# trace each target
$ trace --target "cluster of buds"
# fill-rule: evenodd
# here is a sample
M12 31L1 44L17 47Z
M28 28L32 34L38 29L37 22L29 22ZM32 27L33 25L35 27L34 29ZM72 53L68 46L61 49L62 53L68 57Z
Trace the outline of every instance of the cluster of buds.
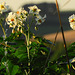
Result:
M13 28L12 32L14 33L15 32L15 28L18 28L16 29L22 33L23 33L23 31L24 22L27 22L27 17L28 19L30 15L33 15L35 18L36 24L34 25L39 25L45 21L46 15L43 17L38 13L42 10L38 9L39 8L35 5L33 6L27 7L29 8L29 12L28 13L25 9L24 11L24 8L20 8L17 12L10 12L7 17L6 20L6 21L10 28L11 26Z
M74 31L75 29L75 15L74 14L70 16L69 19L70 26Z
M1 15L2 13L7 11L8 9L8 5L7 5L3 2L4 3L0 4L0 11Z
M22 26L24 26L23 22L26 21L27 16L28 12L25 10L23 9L25 8L20 8L17 12L13 13L15 12L11 12L9 13L7 19L6 17L6 21L10 28L11 26L13 28L12 33L16 32L15 31L16 26L18 31L20 30L22 33Z
M45 14L43 18L39 13L41 10L39 9L38 8L35 4L34 6L27 7L30 9L29 13L34 15L36 18L35 19L37 23L35 24L38 25L39 25L45 21L46 16Z

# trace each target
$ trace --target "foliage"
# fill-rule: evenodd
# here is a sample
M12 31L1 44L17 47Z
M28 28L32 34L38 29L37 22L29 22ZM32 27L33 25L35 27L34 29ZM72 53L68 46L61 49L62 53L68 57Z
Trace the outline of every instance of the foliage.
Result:
M10 36L6 39L10 38L9 39L11 39L11 40L9 40L7 50L8 50L8 53L5 58L4 53L4 48L3 50L4 45L1 44L0 47L1 45L0 50L1 50L0 55L1 61L0 59L1 63L0 62L1 65L0 70L1 72L0 73L3 74L5 73L3 71L5 70L5 66L3 64L4 62L8 62L8 67L10 71L8 72L12 73L9 75L16 75L16 74L20 75L24 73L25 74L24 70L28 68L27 63L28 63L27 50L25 43L25 40L21 40L16 38L17 39L13 40L16 45L14 44L9 43L11 41L12 43L12 41L11 37ZM33 41L30 45L30 55L31 61L30 59L31 64L30 68L31 66L31 74L36 73L37 69L38 70L37 75L40 74L43 69L45 62L46 59L49 51L48 49L50 49L46 46L45 46L46 39L44 39L45 40L44 42L43 40L43 38L39 37L36 37L35 40L37 38L37 40ZM1 41L3 41L2 38Z
M6 11L7 11L8 7L8 6L5 5L5 3L1 3L3 4L0 4L0 25L4 34L1 38L0 36L0 75L61 75L63 73L66 75L67 75L68 72L69 74L69 70L68 65L66 59L63 59L67 57L66 56L65 54L60 56L56 59L52 61L47 57L50 57L50 53L53 46L54 48L55 44L51 42L51 41L38 36L35 36L30 30L31 25L34 24L35 24L35 30L38 30L38 25L39 25L45 21L46 16L45 14L43 18L39 13L41 11L36 5L28 7L30 10L28 13L27 11L23 9L25 8L21 8L16 12L10 12L5 20L4 16L1 15ZM70 60L69 60L72 71L74 72L75 68L74 66L75 64L75 43L73 43L73 45L72 43L68 49L68 55L70 56L68 56ZM12 31L12 33L7 37L6 33L7 31L8 30L4 30L4 28L2 24L6 19L7 24L9 25L9 27L13 28ZM73 16L74 19L74 16L73 14L70 18L69 17L71 23L72 21L74 24L74 20L73 18L71 21L72 16ZM24 39L21 39L21 36L24 35ZM28 19L33 18L30 20Z
M30 47L30 57L31 61L30 59L31 65L30 67L31 71L31 75L35 74L38 75L50 75L48 74L53 75L57 75L55 74L60 75L63 73L67 74L66 73L68 72L67 68L66 59L64 59L64 57L66 58L66 55L63 55L59 57L60 58L53 61L48 60L50 61L48 61L47 68L46 66L44 71L44 67L47 57L48 54L50 49L49 46L50 45L51 47L52 43L51 41L49 44L49 41L45 39L44 39L41 37L35 37L35 39L34 37L35 41L32 41L29 47ZM1 64L0 69L1 72L0 73L2 75L2 74L6 74L5 65L4 67L3 62L7 62L5 61L8 60L8 67L10 68L10 72L11 74L9 75L18 75L16 74L20 75L23 74L25 75L25 70L29 69L28 68L27 64L28 62L27 50L25 41L26 40L17 38L13 40L12 39L8 41L11 42L12 42L12 44L10 43L8 43L8 46L10 47L7 47L8 53L5 59L4 52L4 48L3 50L4 45L1 44L0 47L0 59L1 63L0 64ZM69 58L72 59L74 57L75 49L75 43L73 43L73 45L72 43L68 49ZM4 39L0 38L0 44L3 40ZM9 36L8 38L10 39L11 37ZM11 34L13 37L14 35L13 33L13 35ZM15 43L14 45L13 42Z

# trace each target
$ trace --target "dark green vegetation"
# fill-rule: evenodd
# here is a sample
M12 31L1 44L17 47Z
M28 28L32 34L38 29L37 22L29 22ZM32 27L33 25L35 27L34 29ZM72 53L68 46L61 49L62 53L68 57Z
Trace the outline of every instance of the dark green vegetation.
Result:
M53 44L52 42L41 37L36 36L34 37L34 41L30 41L33 37L34 35L32 34L34 30L32 32L33 25L31 29L32 33L31 33L29 29L29 25L28 24L28 29L23 31L26 33L23 35L26 35L23 40L21 37L20 39L21 33L19 33L15 32L15 33L10 35L9 37L5 38L5 40L1 37L0 38L0 75L60 75L64 74L62 75L68 75L66 74L70 72L69 71L66 57L65 50L63 46L64 46L62 42ZM39 36L41 33L42 35L48 33L52 33L53 31L55 32L57 31L59 27L59 23L57 18L58 16L57 17L56 7L54 7L55 9L53 12L48 9L47 8L45 13L43 10L44 13L42 14L41 12L42 16L43 14L47 14L48 18L47 16L47 22L46 20L45 24L42 25L39 27L43 29L39 29L39 34L38 32ZM73 59L75 56L75 43L72 43L72 44L68 46L68 51L69 59ZM69 25L65 22L68 22L68 20L66 16L71 15L69 14L68 14L61 12L62 20L63 24L62 22L64 29L65 27L65 30L69 29L68 26ZM75 72L75 60L73 63L72 60L70 60L70 64L71 70L72 75L74 75L75 74L74 70ZM47 3L45 3L44 6L43 6L40 4L41 7L46 7L44 9L50 6L47 6ZM0 19L1 26L2 26L4 21L2 20L4 19ZM8 32L10 33L9 30ZM1 33L0 37L1 35L2 35ZM3 15L2 16L3 18Z
M68 71L68 68L66 63L64 62L67 62L66 59L65 51L64 50L62 42L60 45L60 43L53 45L53 43L48 40L44 39L40 37L35 37L34 40L36 41L34 41L29 45L30 49L29 48L30 52L30 64L31 64L28 68L28 62L27 49L25 40L17 38L17 35L22 35L19 33L17 34L16 32L15 34L11 34L11 36L10 36L6 39L8 42L7 46L7 50L8 52L6 56L4 55L5 53L4 54L5 50L4 49L5 45L3 41L3 38L0 38L0 75L8 75L8 73L6 72L8 72L6 68L7 66L5 68L4 62L7 62L8 64L9 71L9 75L25 75L25 70L28 70L29 67L31 71L30 74L32 75L36 75L34 74L39 75L61 75L63 72L63 75L66 75ZM68 51L69 57L71 60L74 56L75 58L75 43L71 44L68 48ZM48 63L46 63L47 57L49 53L50 49L51 51L50 56L51 56L49 60L48 58ZM72 67L71 68L73 74L71 75L74 75L75 74L73 69ZM70 64L71 66L72 66L72 64ZM74 63L73 64L74 66Z

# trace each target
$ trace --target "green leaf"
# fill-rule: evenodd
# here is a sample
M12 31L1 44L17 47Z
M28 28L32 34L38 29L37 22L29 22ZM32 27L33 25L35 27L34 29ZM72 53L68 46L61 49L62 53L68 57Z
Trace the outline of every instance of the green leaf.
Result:
M1 63L0 70L4 68L5 68L4 62L6 62L6 58L4 56L1 61Z
M33 47L37 46L37 43L36 42L32 42L31 45L31 47Z
M8 61L8 68L11 75L16 75L18 73L19 67L18 65L13 65L15 64L11 63L11 61Z
M12 70L11 75L16 75L18 73L19 67L18 65L14 65Z
M9 60L8 62L8 66L10 74L12 71L13 65Z
M26 47L24 46L21 47L17 49L16 48L15 56L17 56L19 58L24 55L25 55L26 51Z

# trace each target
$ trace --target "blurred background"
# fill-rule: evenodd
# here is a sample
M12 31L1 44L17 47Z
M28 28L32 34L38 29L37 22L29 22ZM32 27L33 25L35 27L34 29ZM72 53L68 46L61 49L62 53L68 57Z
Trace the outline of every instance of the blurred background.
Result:
M61 55L65 53L65 51L63 41L61 32L60 27L58 15L56 7L55 0L0 0L0 3L5 2L6 2L7 6L8 4L10 8L10 11L16 12L20 7L24 7L25 9L25 10L29 11L28 8L28 6L35 5L37 5L39 9L41 9L40 15L41 14L43 17L46 13L47 16L46 21L40 25L39 26L39 30L37 31L34 30L34 24L31 28L31 31L38 36L38 35L43 37L47 39L52 41L53 42L54 42L57 30L59 30L59 33L57 37L56 44L52 49L51 54L52 52L51 60L53 60L57 58ZM61 19L62 24L63 26L65 37L67 44L67 48L71 43L75 42L75 31L70 28L69 22L68 20L69 16L72 16L70 15L75 14L75 0L57 0L59 4ZM6 26L3 24L6 30L7 27L9 29L7 33L8 33L7 36L11 33L11 28L10 30L7 24ZM0 29L0 36L4 35L3 34L1 28Z
M59 32L61 32L61 31L59 27L60 27L59 22L58 15L55 3L55 0L0 0L0 3L5 2L6 2L7 6L8 4L10 8L10 11L12 11L16 12L20 7L24 7L25 9L25 10L29 11L28 8L28 6L35 5L37 5L39 9L41 9L40 15L41 14L43 17L46 13L47 16L46 21L39 26L39 30L37 31L34 30L34 26L31 27L31 31L37 35L42 36L43 36L47 39L52 40L54 40L55 36L56 33L59 28ZM75 0L57 0L59 4L61 19L62 23L65 34L66 40L72 42L74 42L75 41L74 37L75 39L74 35L75 37L75 32L71 29L68 21L68 17L73 14L75 13L75 3L74 5L75 1ZM60 33L58 37L58 40L61 41L62 37L61 33ZM9 35L11 33L11 29L9 29L8 32ZM2 31L1 31L0 32L1 36L2 35ZM8 28L8 26L4 27L7 28ZM1 29L0 27L0 31Z

